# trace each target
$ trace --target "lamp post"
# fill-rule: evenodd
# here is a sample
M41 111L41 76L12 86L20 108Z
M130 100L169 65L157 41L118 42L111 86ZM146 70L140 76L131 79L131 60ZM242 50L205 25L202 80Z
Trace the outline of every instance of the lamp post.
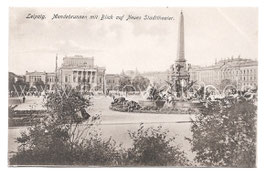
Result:
M57 94L57 85L58 79L57 70L58 72L57 67L58 56L56 53L56 57L55 68L55 91Z
M84 64L83 77L83 84L84 82L83 89L85 95L85 80L86 82L85 77L85 71L87 63L85 61L84 63L83 66Z

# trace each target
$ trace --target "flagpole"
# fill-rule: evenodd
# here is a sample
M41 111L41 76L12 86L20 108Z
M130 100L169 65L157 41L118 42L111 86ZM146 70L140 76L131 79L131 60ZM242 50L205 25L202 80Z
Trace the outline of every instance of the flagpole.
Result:
M57 87L58 77L57 72L58 68L56 67L58 67L57 63L58 59L58 54L56 54L56 58L55 67L55 92L57 92Z

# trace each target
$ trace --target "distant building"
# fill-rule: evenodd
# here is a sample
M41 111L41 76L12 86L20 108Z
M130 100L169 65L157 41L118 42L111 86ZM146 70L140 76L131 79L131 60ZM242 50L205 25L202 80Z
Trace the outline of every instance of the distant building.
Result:
M59 69L59 83L63 86L69 86L73 88L79 87L84 90L88 91L92 89L95 90L101 90L105 93L105 70L107 70L103 67L99 67L94 65L94 58L92 57L85 57L78 55L74 55L76 56L68 57L64 57L62 66Z
M189 71L190 75L190 79L199 83L203 83L206 85L218 85L224 80L231 80L231 81L236 83L237 88L241 88L244 86L256 87L258 84L257 80L258 76L258 62L254 60L248 59L244 59L239 57L237 58L223 59L213 65L204 67L194 66L193 65Z
M168 76L168 81L175 84L185 83L191 81L195 81L200 84L217 86L221 84L223 80L230 80L230 82L235 83L236 88L241 88L244 86L252 87L256 87L257 85L258 66L258 62L254 60L241 58L242 57L235 58L223 59L213 65L204 67L200 66L191 66L190 64L186 64L185 56L184 33L184 19L182 11L181 13L179 27L179 33L178 47L177 58L174 64L170 68Z
M119 81L121 77L119 74L106 74L105 78L106 80L106 89L111 90L117 90L119 86Z
M12 72L9 72L9 79L13 81L14 83L18 81L18 80L25 81L25 76L21 76L16 74Z
M49 73L46 73L46 80L45 84L46 84L48 90L54 90L55 89L54 85L55 87L56 74L53 72Z
M142 73L138 72L137 68L136 71L130 70L122 71L121 74L106 74L106 88L110 90L117 90L117 89L120 85L120 84L119 80L125 76L129 77L132 81L136 76L141 76L148 79L151 82L149 83L166 84L167 77L168 75L168 71L161 72L157 71L146 72Z
M38 72L37 71L31 72L26 71L25 80L28 84L29 82L30 87L34 86L36 83L37 82L43 82L45 84L46 88L46 89L50 90L54 89L55 81L55 73Z
M148 78L150 81L150 83L156 83L160 85L166 84L166 82L168 79L168 75L169 75L168 71L161 72L157 71L152 71L154 72L145 72L141 74L144 77Z
M139 75L140 75L140 74L137 68L134 70L136 71L132 70L126 70L124 71L123 69L120 75L127 76L131 78L133 78Z
M88 91L92 89L97 90L105 91L105 67L99 67L94 65L94 57L85 57L78 55L70 57L64 57L62 66L58 70L57 68L57 73L53 72L52 73L40 72L34 71L36 72L26 72L26 82L29 82L32 87L36 82L41 81L47 86L46 88L50 90L54 89L56 83L63 87L69 87L76 88L78 87L83 90Z
M46 83L46 72L36 72L38 71L30 72L26 71L26 76L25 74L26 82L28 82L30 86L36 85L35 84L36 82L43 81L41 82Z

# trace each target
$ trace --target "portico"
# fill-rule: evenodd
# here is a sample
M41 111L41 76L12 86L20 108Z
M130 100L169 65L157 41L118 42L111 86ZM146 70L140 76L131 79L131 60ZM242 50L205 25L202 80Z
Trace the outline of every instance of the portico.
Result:
M59 72L60 77L59 79L63 87L64 86L70 86L73 88L79 88L85 91L89 91L93 88L97 87L97 89L105 90L104 89L104 80L105 68L101 67L94 66L94 57L88 58L81 56L74 56L72 57L64 57L62 66L59 70L60 74Z

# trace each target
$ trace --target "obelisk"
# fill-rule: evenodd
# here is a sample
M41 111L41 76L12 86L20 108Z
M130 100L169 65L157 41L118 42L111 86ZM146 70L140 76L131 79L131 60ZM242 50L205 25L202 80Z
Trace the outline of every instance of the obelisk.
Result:
M185 52L185 48L184 25L184 18L182 10L180 14L180 19L178 27L178 34L177 51L177 57L175 63L175 76L174 76L176 84L181 84L181 82L185 85L189 80L189 74L186 65Z
M177 60L181 61L185 61L185 53L184 48L185 50L184 45L185 45L184 40L184 20L183 13L181 10L179 25L178 41L178 47Z

